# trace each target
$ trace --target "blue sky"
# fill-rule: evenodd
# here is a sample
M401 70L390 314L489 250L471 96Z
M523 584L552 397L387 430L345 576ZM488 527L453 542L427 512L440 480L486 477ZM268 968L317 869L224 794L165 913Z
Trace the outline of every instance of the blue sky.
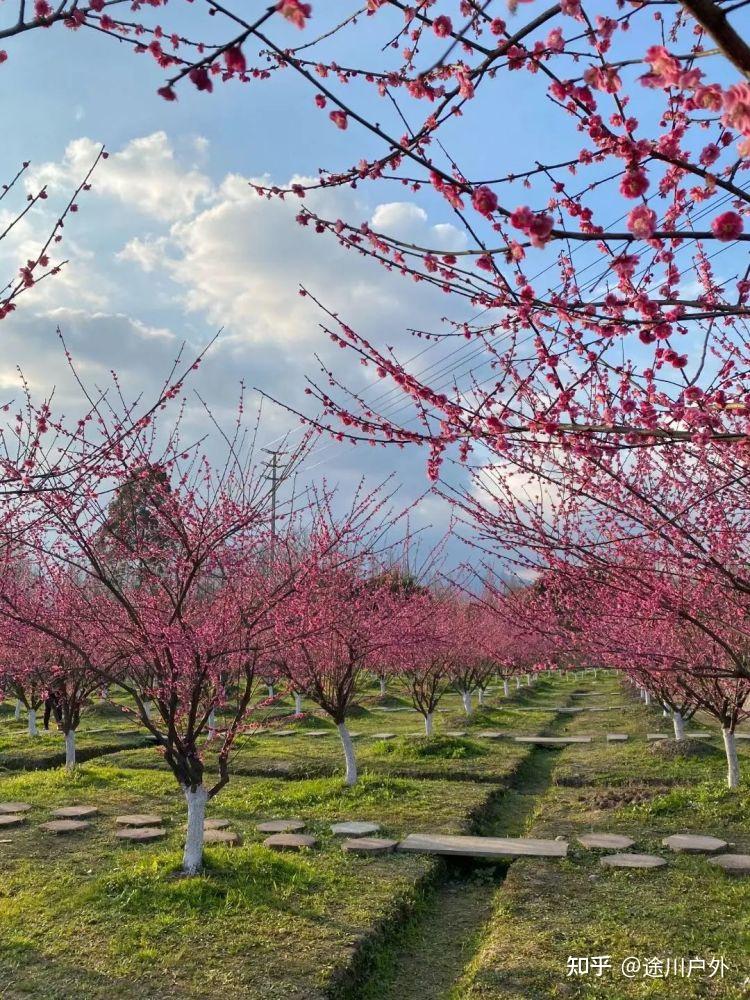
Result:
M287 72L266 83L220 85L212 96L182 85L177 103L168 104L155 94L164 76L154 61L88 31L74 34L59 26L5 42L10 58L0 68L0 90L5 100L0 172L8 178L24 158L32 160L32 185L49 184L48 216L36 211L0 249L0 262L7 269L48 230L49 218L81 178L100 144L106 144L111 156L99 169L75 219L66 227L65 253L71 260L64 273L24 298L18 312L3 323L4 350L0 370L0 387L11 386L19 363L39 394L57 384L59 397L72 410L75 402L54 332L59 324L84 374L96 380L115 367L131 392L155 386L183 340L197 350L222 326L224 332L196 383L220 418L230 419L240 379L296 406L303 406L304 375L317 373L316 352L356 387L376 396L384 388L319 333L317 309L296 293L301 281L361 333L397 348L420 371L431 365L444 385L456 342L428 348L403 333L410 327L439 329L443 315L459 320L472 315L460 302L390 274L294 223L295 203L264 202L251 192L247 179L264 177L282 185L295 176L313 176L319 167L344 168L377 148L355 125L342 134L313 105L311 91ZM544 98L545 81L516 72L484 100L469 104L459 128L445 130L446 146L470 177L496 176L528 166L533 159L564 158L581 140ZM453 249L466 245L447 204L434 193L383 183L319 194L309 201L325 215L367 221L400 237ZM374 478L393 472L402 482L405 503L425 490L424 456L322 442L307 466L348 488L363 472ZM352 63L382 67L381 43L399 22L379 17L346 37L343 52ZM224 38L225 26L203 16L198 4L168 7L162 22L193 37ZM387 103L354 84L351 99L399 134L404 129ZM313 5L316 33L341 17L341 3L321 0ZM269 442L291 425L286 412L268 407L263 420ZM445 525L448 512L433 498L424 501L415 520ZM391 413L406 415L408 408L391 389L386 397ZM297 44L303 37L283 24L275 36ZM420 122L424 107L402 105L411 122ZM518 189L509 200L534 203L534 194ZM647 110L653 95L641 88L638 99ZM192 418L199 433L203 419L197 408ZM634 31L633 52L644 47Z
M72 411L76 401L54 333L58 324L85 376L102 379L114 367L131 391L156 385L183 340L198 349L222 326L224 332L195 383L221 418L230 419L240 379L295 405L304 405L304 375L318 373L315 352L348 374L355 386L367 388L370 374L347 360L318 330L319 313L296 292L302 281L362 332L399 346L406 358L425 349L402 333L407 326L438 327L445 310L457 318L465 314L438 293L429 293L356 258L292 221L297 204L266 203L251 192L246 179L265 177L284 184L294 175L313 175L319 165L346 165L353 145L315 111L310 94L287 75L253 89L230 83L209 97L186 85L173 105L155 95L163 74L149 57L138 57L87 31L75 35L59 27L13 39L0 79L4 94L20 95L6 104L6 141L0 155L0 170L9 177L23 158L32 160L31 188L49 184L48 216L36 211L14 240L0 245L7 266L15 265L26 241L30 247L83 174L102 142L111 154L95 173L92 191L81 198L81 212L67 225L64 252L71 261L61 276L22 299L17 313L5 322L0 384L11 386L19 363L39 394L56 385L58 398ZM330 192L317 201L326 212L347 218L372 219L398 233L441 243L448 249L464 245L445 205L435 203L433 217L392 186L378 190ZM362 472L375 479L393 472L403 483L404 503L422 494L427 485L422 457L323 442L308 462L310 473L350 487ZM284 411L267 407L263 425L270 442L294 422ZM426 499L413 521L445 525L448 514L435 499ZM444 350L432 348L424 357L425 365ZM204 418L195 410L196 434ZM387 399L400 406L398 395L391 391ZM378 381L371 394L384 391Z

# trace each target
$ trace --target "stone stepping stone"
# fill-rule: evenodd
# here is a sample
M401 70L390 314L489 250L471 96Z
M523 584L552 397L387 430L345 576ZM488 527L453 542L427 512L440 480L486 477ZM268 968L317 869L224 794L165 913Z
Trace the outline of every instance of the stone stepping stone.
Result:
M348 853L354 853L366 855L383 854L392 852L396 849L398 842L394 840L366 837L343 840L342 844L342 850Z
M536 857L567 857L568 843L564 841L546 840L531 838L507 838L421 834L410 834L398 844L398 851L482 858L531 856Z
M241 838L235 831L223 829L208 828L210 829L204 829L204 843L209 844L221 845L231 847L241 845Z
M279 833L268 837L263 841L263 845L273 850L281 851L290 850L296 851L306 848L312 848L316 846L317 842L316 838L307 835L291 833Z
M607 742L626 742L629 738L629 734L619 733L607 733L606 736Z
M719 867L729 874L736 875L750 875L750 854L735 854L727 853L705 859L711 864Z
M378 833L380 830L380 824L372 822L346 821L332 824L330 828L333 835L343 835L351 837L365 836Z
M331 735L333 731L329 729L319 729L315 730L305 730L300 732L300 735L303 735L307 737L321 737Z
M676 834L663 839L662 844L675 852L714 853L727 848L728 844L723 840L709 836L682 834Z
M26 821L27 817L22 814L2 814L0 817L0 827L4 827L20 825Z
M115 821L119 826L136 827L158 827L162 822L161 816L153 814L128 814L126 815L117 816Z
M618 853L604 856L599 859L600 864L608 867L648 869L661 867L667 864L666 860L660 857L652 855L632 853L632 854Z
M125 827L116 831L116 837L120 839L135 842L147 842L162 838L166 835L166 830L161 827L149 827L142 826L138 827Z
M461 738L467 736L467 731L455 730L447 730L444 735L453 738Z
M99 810L96 806L76 805L72 805L55 809L52 814L54 817L62 819L81 819L99 814Z
M270 737L274 737L278 738L289 737L294 736L299 734L299 730L277 730L275 731L268 731L264 733L260 733L259 735L264 735Z
M750 733L742 733L736 732L735 734L735 738L739 740L750 740Z
M717 735L709 732L692 732L688 731L684 734L686 739L710 739Z
M586 710L582 707L560 707L555 710L559 713L570 714L580 713Z
M504 732L492 730L484 730L477 733L477 737L484 739L489 739L491 740L503 738L506 734Z
M646 737L648 741L655 741L669 739L671 735L660 733L647 733Z
M256 831L263 833L291 833L298 832L304 829L306 824L303 820L289 818L291 819L279 819L261 822L256 825Z
M50 821L40 824L40 829L52 833L59 835L80 831L90 827L91 825L88 821L72 819L60 819Z
M591 849L611 849L620 851L625 850L633 846L634 842L631 838L621 835L602 833L591 833L578 837L578 842L585 847Z
M204 830L220 830L228 828L230 825L230 820L221 818L210 818L204 820Z
M27 812L32 808L31 804L18 801L0 802L0 814L18 814Z
M396 734L394 733L384 732L382 733L375 733L371 734L371 738L379 740L389 740L395 738Z
M529 743L537 745L544 745L561 746L573 744L587 744L592 742L592 736L554 737L522 736L516 736L513 740L518 743Z

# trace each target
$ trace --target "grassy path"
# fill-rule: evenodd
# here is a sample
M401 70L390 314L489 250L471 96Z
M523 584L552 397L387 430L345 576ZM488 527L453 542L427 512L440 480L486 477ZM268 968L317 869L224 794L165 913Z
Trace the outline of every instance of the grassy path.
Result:
M356 995L359 1000L462 1000L454 991L466 967L473 959L484 929L493 912L496 894L501 891L509 865L452 860L445 863L445 877L425 901L421 911L402 929L398 943L384 946L368 973L367 982L360 987ZM532 822L540 800L548 787L559 751L536 747L531 750L515 772L508 788L494 800L476 828L477 833L488 836L522 836ZM567 717L559 714L544 732L551 736L570 721Z

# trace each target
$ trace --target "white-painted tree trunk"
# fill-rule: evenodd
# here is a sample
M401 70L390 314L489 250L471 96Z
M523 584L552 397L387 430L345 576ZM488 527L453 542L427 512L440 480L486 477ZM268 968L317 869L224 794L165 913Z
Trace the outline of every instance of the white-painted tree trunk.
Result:
M516 685L516 689L519 690L521 686L520 677L516 675L515 679Z
M677 741L681 741L685 739L685 723L681 713L675 711L672 713L672 717L675 739Z
M28 709L28 736L37 736L38 734L37 724L36 717L36 709Z
M432 713L427 713L424 717L425 728L425 732L427 737L431 737L433 730L433 717Z
M387 688L387 683L385 677L380 677L379 680L380 694L381 698L386 696Z
M503 686L504 696L509 698L510 692L509 684L507 679L503 679Z
M207 722L208 728L208 739L212 740L216 738L216 719L215 710L212 708L209 713Z
M68 770L74 769L76 764L76 754L75 731L70 729L65 735L65 753L66 757L65 761L65 765Z
M722 731L727 762L728 767L727 778L727 786L731 789L735 789L739 787L739 761L737 752L736 739L734 731L723 727Z
M650 706L652 701L650 692L647 689L645 692L645 704L646 706Z
M472 714L472 709L471 692L467 691L463 691L461 694L464 710L466 715L469 716Z
M526 677L526 685L529 686L531 685L531 678L530 674L527 674Z
M184 791L187 803L187 828L183 859L183 870L185 874L192 875L199 873L202 867L204 839L204 826L207 798L207 791L204 786L200 785L193 791L189 786L185 786Z
M353 744L351 737L345 723L341 722L337 726L344 751L346 764L346 769L345 784L352 787L357 781L357 768Z
M295 704L295 714L299 715L303 714L302 696L299 692L294 694Z
M597 668L594 668L593 673L594 680L595 679L597 679L598 673L598 672Z
M152 713L151 703L148 701L143 701L143 707L144 713L146 720L150 720Z
M14 718L19 721L21 714L21 701L17 698L15 705Z
M478 703L480 706L484 706L484 698L485 692L483 688L479 688L477 693Z
M274 686L271 684L269 685L268 686L268 697L270 698L274 698L275 696Z
M100 695L100 701L106 701L108 697L108 688L106 685L101 688Z

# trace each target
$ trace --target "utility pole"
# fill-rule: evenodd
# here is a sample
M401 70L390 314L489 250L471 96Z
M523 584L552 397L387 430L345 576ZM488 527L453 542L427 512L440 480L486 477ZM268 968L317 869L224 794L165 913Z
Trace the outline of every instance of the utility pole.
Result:
M270 455L270 459L267 464L270 468L271 494L271 558L273 559L275 555L276 542L277 504L277 494L279 486L285 477L279 475L280 468L279 463L279 456L287 453L280 449L261 449L266 453Z

